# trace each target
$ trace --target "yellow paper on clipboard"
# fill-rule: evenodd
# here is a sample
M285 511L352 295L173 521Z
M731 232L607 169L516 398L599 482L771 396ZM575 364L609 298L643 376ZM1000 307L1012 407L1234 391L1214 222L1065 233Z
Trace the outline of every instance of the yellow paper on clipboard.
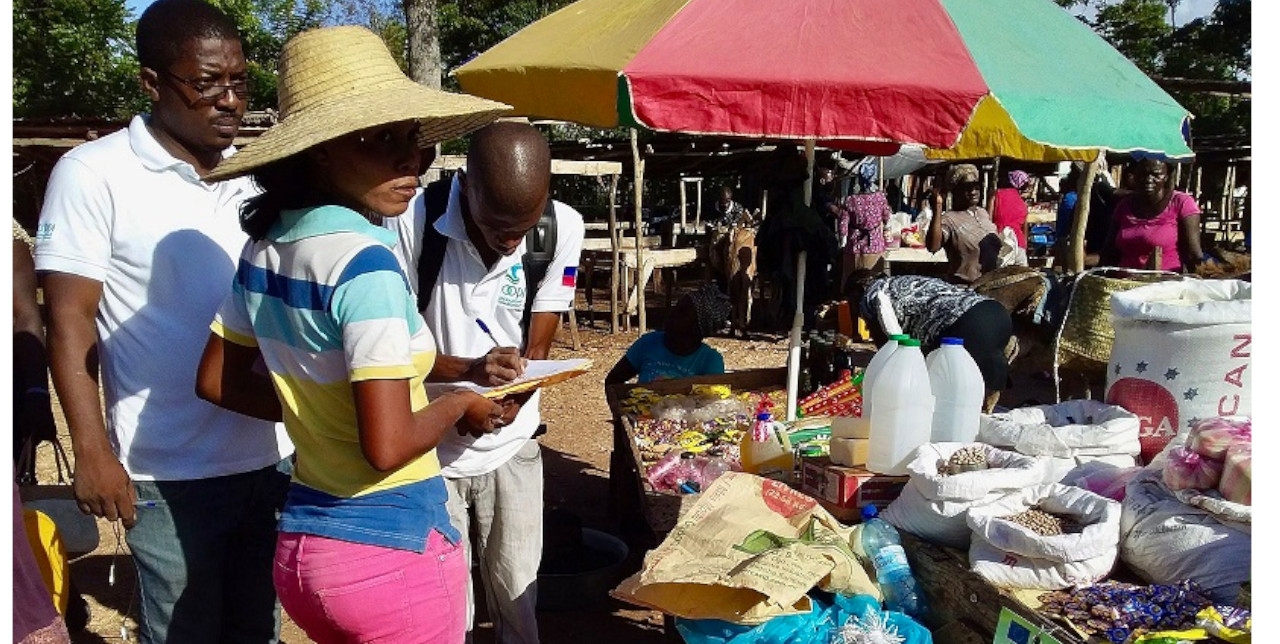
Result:
M588 359L572 359L568 360L530 360L522 377L510 383L494 387L485 387L468 382L453 383L459 386L473 390L487 398L496 399L545 387L571 379L587 373L592 367L592 361Z

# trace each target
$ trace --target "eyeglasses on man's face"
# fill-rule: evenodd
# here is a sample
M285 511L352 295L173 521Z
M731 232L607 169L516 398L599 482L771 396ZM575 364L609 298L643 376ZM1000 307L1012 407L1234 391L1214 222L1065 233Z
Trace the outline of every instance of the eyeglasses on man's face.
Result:
M221 84L210 81L186 79L167 70L160 70L171 78L196 92L200 101L207 102L215 102L219 100L230 90L240 101L249 98L249 86L247 78L234 79L230 84Z

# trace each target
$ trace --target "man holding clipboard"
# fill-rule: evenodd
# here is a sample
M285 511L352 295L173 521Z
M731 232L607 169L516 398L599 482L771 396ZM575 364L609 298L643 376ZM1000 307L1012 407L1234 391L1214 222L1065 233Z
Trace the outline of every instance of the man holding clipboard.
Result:
M438 342L439 352L429 382L469 381L488 387L504 385L523 376L528 361L545 359L560 323L560 313L573 307L577 268L585 229L581 215L568 205L549 199L550 153L546 139L529 124L500 121L473 134L465 171L454 178L429 184L411 203L409 212L385 223L399 234L399 251L424 318ZM537 643L536 578L542 551L543 478L540 446L534 438L540 427L539 394L536 390L508 397L503 429L480 437L451 434L437 448L449 491L448 510L468 546L477 546L488 608L499 643ZM474 617L474 593L468 588L468 634Z

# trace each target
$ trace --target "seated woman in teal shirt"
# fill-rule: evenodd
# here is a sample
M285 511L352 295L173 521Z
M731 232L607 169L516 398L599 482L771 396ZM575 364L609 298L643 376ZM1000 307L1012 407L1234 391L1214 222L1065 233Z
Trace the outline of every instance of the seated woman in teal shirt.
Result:
M638 376L641 385L656 380L724 373L723 355L704 342L704 338L722 329L727 321L731 308L729 299L711 284L705 284L702 288L680 299L666 323L664 330L651 332L639 338L606 376L605 385L624 383Z

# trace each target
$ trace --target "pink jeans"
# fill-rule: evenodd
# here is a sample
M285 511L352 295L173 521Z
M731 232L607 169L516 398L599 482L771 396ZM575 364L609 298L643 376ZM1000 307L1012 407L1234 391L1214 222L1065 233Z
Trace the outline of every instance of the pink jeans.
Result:
M438 531L432 531L423 554L377 546L358 544L311 535L280 532L275 553L274 582L283 609L318 644L369 642L392 644L431 643L453 644L463 642L466 626L468 568L460 546L451 544Z

